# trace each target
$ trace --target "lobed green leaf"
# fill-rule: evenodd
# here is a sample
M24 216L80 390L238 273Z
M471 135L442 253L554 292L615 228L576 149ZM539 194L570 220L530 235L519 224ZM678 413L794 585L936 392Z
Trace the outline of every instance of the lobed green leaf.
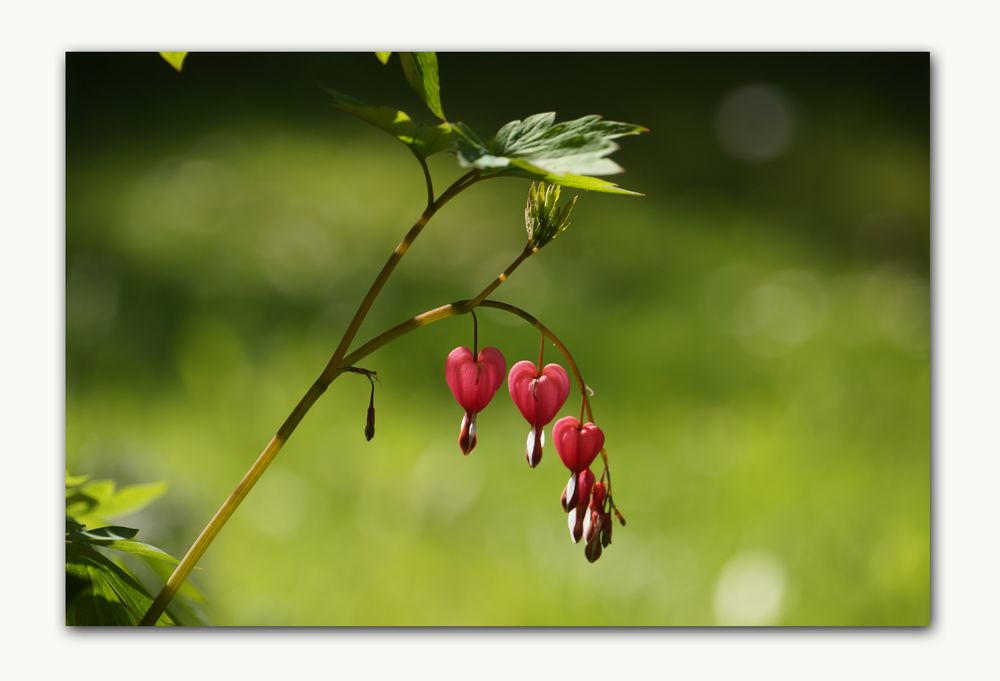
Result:
M603 120L600 116L590 115L556 124L554 113L548 112L509 122L503 126L489 144L485 143L464 126L458 128L460 139L458 147L459 161L464 166L542 179L551 183L587 190L628 195L642 195L622 188L614 183L593 177L623 172L622 168L608 157L620 147L613 140L623 136L639 134L648 131L644 127L633 124Z

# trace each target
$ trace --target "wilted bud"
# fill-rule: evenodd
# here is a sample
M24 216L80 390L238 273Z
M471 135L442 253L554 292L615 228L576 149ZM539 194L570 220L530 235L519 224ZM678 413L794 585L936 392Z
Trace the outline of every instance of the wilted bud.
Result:
M367 412L366 423L364 433L367 441L372 440L375 434L375 410L373 400L374 387L373 386L372 397Z

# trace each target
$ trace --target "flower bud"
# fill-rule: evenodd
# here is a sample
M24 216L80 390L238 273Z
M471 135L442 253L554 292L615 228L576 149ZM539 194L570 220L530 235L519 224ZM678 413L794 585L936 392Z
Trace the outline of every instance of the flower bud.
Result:
M483 348L474 360L470 350L465 347L457 347L449 354L446 361L445 372L446 381L455 399L465 410L459 437L459 445L463 454L468 454L477 444L476 428L476 414L485 408L501 385L506 371L506 364L502 354L498 349L491 347Z
M542 457L542 449L544 442L544 431L539 427L529 430L526 446L526 458L529 466L533 468L539 464Z
M588 468L581 471L577 477L577 491L578 489L577 505L582 511L586 509L589 503L594 484L595 476L591 470Z
M612 529L613 523L610 514L605 513L601 515L603 516L599 533L601 544L605 548L611 544L612 536Z
M475 413L466 412L462 421L458 443L463 454L468 455L477 444L476 423Z
M562 493L560 500L564 511L568 512L575 507L574 501L576 500L577 496L576 490L577 488L577 475L571 475Z
M568 524L571 540L575 543L579 542L583 535L583 524L586 513L586 508L574 507L568 512Z
M588 561L592 563L599 559L602 553L602 544L599 537L595 532L587 542L585 549L585 555Z

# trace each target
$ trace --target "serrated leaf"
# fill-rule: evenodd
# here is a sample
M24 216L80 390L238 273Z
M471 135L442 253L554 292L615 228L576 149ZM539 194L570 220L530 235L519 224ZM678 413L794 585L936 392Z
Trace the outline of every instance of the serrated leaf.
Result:
M377 58L383 65L387 64L392 53L391 51L387 52L374 52Z
M453 126L447 122L432 126L414 122L406 112L389 107L368 105L352 97L332 90L328 90L334 101L335 108L355 116L391 134L409 147L422 159L434 154L455 147L456 141Z
M502 127L489 145L469 134L468 128L460 128L459 159L463 166L542 179L551 183L587 190L628 195L642 195L621 188L615 184L592 176L622 173L622 168L608 157L620 147L613 140L623 136L638 134L648 131L641 126L613 121L607 121L594 114L559 123L555 123L555 114L550 112L532 115L522 120L511 121Z
M172 66L176 71L181 72L185 59L189 52L159 52L160 56Z
M440 100L440 89L437 58L435 52L400 52L400 61L406 80L434 114L442 120L446 120Z

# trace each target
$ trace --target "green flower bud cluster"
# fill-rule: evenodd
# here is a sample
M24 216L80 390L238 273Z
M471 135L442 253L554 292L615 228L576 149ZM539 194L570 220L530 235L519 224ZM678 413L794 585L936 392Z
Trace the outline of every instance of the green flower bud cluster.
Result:
M560 186L552 184L547 185L543 182L533 182L529 190L528 198L525 210L525 225L530 247L538 251L569 226L569 218L578 197L576 195L562 207L558 206L560 195Z

